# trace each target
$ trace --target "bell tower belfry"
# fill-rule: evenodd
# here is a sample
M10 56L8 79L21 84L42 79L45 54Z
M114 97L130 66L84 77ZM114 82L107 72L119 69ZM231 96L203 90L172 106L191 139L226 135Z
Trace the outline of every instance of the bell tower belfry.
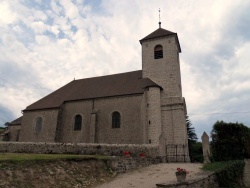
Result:
M167 96L177 96L182 97L181 80L179 58L179 54L181 50L177 34L159 27L158 29L141 40L140 41L142 48L142 71L143 77L147 77L151 79L158 84L164 89L164 94Z
M161 135L166 139L166 144L173 144L177 145L180 144L187 145L186 114L186 109L185 100L182 96L181 74L180 69L179 54L181 51L181 49L178 38L177 33L172 32L161 28L161 22L159 22L159 28L153 32L142 39L140 41L142 48L142 77L150 79L160 86L161 86L162 90L160 90L160 110L160 117L161 119L157 126L157 134L153 131L154 139L157 140L157 137ZM147 127L148 133L148 138L152 139L152 130L154 130L152 123ZM148 118L152 117L153 110L147 110L147 116ZM150 120L147 121L151 122Z

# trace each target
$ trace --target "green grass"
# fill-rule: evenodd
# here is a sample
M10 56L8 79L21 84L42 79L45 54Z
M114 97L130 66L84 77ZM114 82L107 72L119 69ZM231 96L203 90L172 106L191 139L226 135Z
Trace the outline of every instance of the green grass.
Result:
M208 163L203 166L202 169L206 171L210 171L214 172L222 169L226 167L229 163L230 162L226 162L226 161L224 162L218 162Z
M0 161L14 161L12 162L19 161L37 160L48 160L65 159L102 159L106 160L110 158L109 156L90 155L82 155L64 154L33 154L15 153L0 153Z

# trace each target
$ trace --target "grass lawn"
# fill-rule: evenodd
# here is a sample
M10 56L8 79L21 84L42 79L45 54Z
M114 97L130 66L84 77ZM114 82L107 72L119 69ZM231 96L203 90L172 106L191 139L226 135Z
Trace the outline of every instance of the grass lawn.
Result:
M206 171L210 171L214 172L224 168L230 163L226 161L224 162L218 162L208 163L203 166L202 169Z
M106 159L106 160L110 158L109 156L91 155L82 155L64 154L36 154L18 153L0 153L0 161L19 161L36 160L47 160L64 159Z

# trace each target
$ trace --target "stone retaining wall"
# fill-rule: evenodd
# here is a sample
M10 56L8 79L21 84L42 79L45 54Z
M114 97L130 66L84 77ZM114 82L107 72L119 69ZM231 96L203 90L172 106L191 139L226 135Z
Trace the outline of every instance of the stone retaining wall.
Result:
M127 171L141 167L145 167L153 164L157 164L161 162L159 158L149 158L131 157L112 157L107 163L108 167L114 172L121 173L127 172Z
M206 188L211 188L211 187L215 188L219 187L218 183L216 182L216 178L214 174L211 174L204 178L201 178L185 182L181 183L177 183L168 184L170 183L162 184L156 184L156 187L159 188L201 188L199 187Z
M0 142L0 152L3 153L41 153L46 154L50 153L57 154L74 154L95 155L118 156L123 156L123 151L129 151L132 157L138 157L142 152L148 158L156 158L159 154L159 150L158 145L148 144L141 145L131 144L95 144L73 143L75 144L69 143L45 143L39 142L41 143L27 142Z

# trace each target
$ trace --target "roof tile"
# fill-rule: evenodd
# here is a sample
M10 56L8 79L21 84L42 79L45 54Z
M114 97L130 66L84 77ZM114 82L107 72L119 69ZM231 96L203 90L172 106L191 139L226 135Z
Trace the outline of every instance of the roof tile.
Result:
M142 70L124 73L105 76L89 78L77 80L72 81L64 86L55 91L27 107L24 111L43 109L56 108L60 107L61 104L66 101L82 100L87 99L101 98L106 97L126 95L137 94L143 94L145 88L150 86L154 86L161 87L148 78L142 78L142 71Z

